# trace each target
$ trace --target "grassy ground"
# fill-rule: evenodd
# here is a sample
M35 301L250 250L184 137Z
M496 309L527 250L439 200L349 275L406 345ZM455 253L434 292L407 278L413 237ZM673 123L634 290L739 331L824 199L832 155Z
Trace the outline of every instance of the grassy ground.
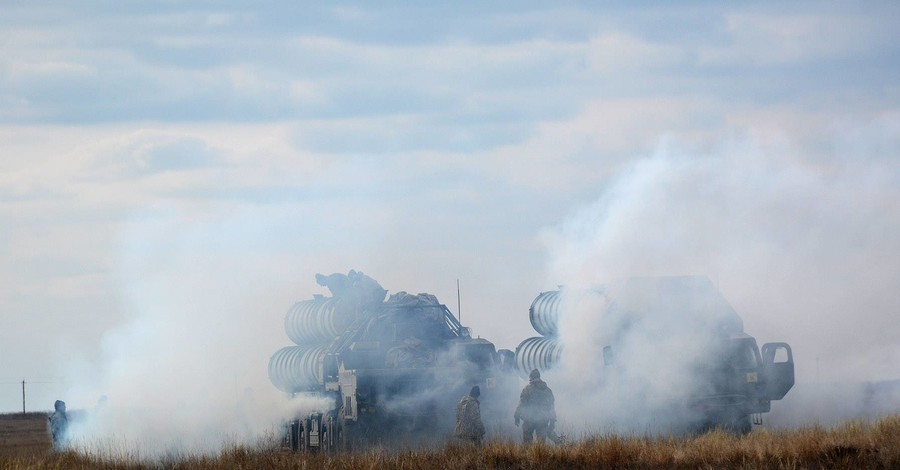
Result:
M53 455L45 447L30 454L0 454L0 467L15 469L97 468L101 469L176 468L186 469L257 468L286 469L431 469L435 468L470 469L599 468L900 468L900 414L872 423L852 422L829 429L816 427L787 431L768 431L760 428L742 438L717 431L693 438L655 438L602 436L560 446L536 445L527 447L507 442L490 442L483 449L452 444L442 449L417 452L370 452L336 456L289 454L273 448L232 448L215 457L182 457L142 463L127 459L119 460L99 459L71 452Z
M51 447L50 440L48 436L48 415L44 413L31 413L25 414L18 413L12 414L0 415L0 463L6 458L17 456L46 455Z

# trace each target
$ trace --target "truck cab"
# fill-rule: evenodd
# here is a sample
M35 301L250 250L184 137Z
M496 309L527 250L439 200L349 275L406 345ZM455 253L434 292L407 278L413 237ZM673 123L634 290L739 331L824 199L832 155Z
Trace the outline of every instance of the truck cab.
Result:
M788 343L767 343L760 349L752 336L742 333L731 336L711 349L710 367L705 369L707 375L699 378L704 382L699 388L697 396L692 397L691 406L700 413L700 430L718 426L744 434L751 430L751 423L761 424L761 414L770 411L771 401L782 399L794 383L794 371L792 351Z
M740 332L711 342L705 358L700 358L693 371L697 381L693 394L685 399L688 427L692 431L701 432L718 427L734 432L744 434L750 432L753 423L761 424L761 413L769 412L771 401L782 399L794 384L794 368L792 350L787 343L768 343L759 348L754 337ZM605 366L620 366L614 346L608 345L603 348L603 361Z

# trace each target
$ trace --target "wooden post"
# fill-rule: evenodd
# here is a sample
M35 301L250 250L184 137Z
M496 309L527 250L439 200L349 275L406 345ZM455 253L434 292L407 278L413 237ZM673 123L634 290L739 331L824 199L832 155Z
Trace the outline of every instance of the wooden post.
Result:
M22 397L23 411L23 415L27 414L26 413L26 404L25 385L25 381L23 378L22 385Z

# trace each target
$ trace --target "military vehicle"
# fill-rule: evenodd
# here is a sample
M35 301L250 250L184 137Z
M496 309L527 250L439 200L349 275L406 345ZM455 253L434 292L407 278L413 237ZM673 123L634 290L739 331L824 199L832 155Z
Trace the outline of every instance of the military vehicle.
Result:
M476 384L484 391L493 389L503 368L501 361L513 353L499 354L491 342L472 336L452 313L432 295L398 292L385 299L387 292L378 282L360 272L351 271L347 274L316 275L317 282L330 290L332 296L317 295L313 299L297 302L285 315L285 330L296 345L283 348L271 357L268 370L271 383L292 397L326 397L328 405L303 416L294 416L285 424L284 445L295 451L334 451L364 448L375 445L392 448L444 443L453 430L455 403ZM490 420L493 394L482 392L482 414Z
M525 376L532 369L549 370L564 364L566 346L559 335L560 319L575 309L581 309L582 318L597 319L588 322L593 329L583 332L597 347L596 363L602 364L607 391L613 392L608 399L615 400L616 389L633 396L645 392L639 379L654 379L638 368L653 369L653 373L674 373L664 370L670 363L681 368L676 372L690 377L688 386L679 390L664 409L647 411L668 418L666 431L683 430L701 432L718 426L739 433L749 433L753 423L761 425L762 413L770 411L770 401L782 399L794 384L794 367L791 347L785 343L768 343L759 348L755 339L744 332L742 320L709 279L702 276L675 276L671 277L632 278L578 291L564 287L539 294L532 303L529 313L532 326L541 336L526 339L516 348L515 359L518 371ZM569 326L583 329L589 326L579 324ZM677 375L671 382L679 382Z

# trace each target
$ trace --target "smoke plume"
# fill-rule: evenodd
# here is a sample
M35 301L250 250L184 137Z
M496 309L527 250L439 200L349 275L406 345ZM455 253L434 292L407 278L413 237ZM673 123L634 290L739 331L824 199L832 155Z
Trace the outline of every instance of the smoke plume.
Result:
M306 399L289 401L269 383L265 370L268 358L284 335L279 327L286 302L282 280L289 278L252 245L243 241L234 221L205 220L193 214L167 212L167 218L148 217L136 219L120 236L118 279L127 311L121 325L106 334L102 345L103 357L97 362L72 360L65 371L77 381L66 395L72 413L71 444L81 450L113 456L152 459L167 456L214 453L231 444L256 445L262 437L276 432L281 420L300 411L327 408L325 400Z
M654 154L627 167L595 202L576 211L560 226L542 234L551 254L548 283L565 285L570 293L560 327L561 341L565 349L561 367L554 371L560 405L574 430L604 429L640 431L666 420L656 413L665 403L680 398L699 378L692 376L709 345L702 327L665 314L632 328L619 340L636 365L625 383L640 384L638 390L612 386L600 360L604 330L609 324L602 301L584 294L590 287L633 276L708 275L743 319L745 330L759 342L786 341L793 346L799 383L881 381L900 377L897 316L900 302L894 291L900 277L900 164L886 152L892 146L852 145L846 136L828 156L804 157L786 145L731 144L710 155L690 154L668 141ZM773 404L773 420L785 424L816 421L814 413L780 420L778 404Z

